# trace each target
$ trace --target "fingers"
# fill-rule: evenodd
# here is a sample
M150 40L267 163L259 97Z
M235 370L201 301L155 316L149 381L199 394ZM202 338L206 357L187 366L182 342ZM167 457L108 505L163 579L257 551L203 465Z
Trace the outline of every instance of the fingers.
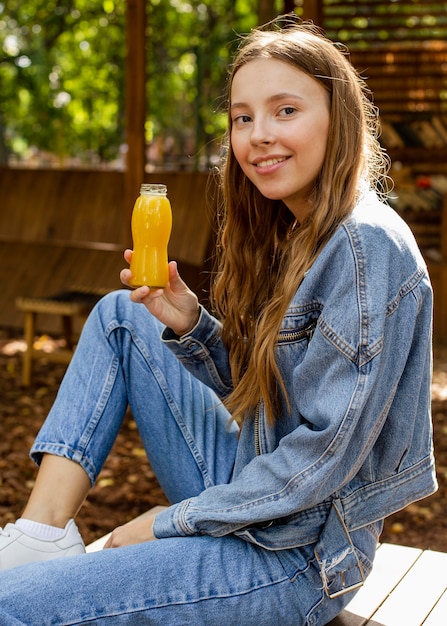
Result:
M120 271L120 279L123 284L128 287L130 287L130 285L131 271L127 268L124 269Z
M175 280L180 277L179 276L177 262L175 261L171 261L168 263L169 275L169 279L171 280Z
M152 290L147 286L143 286L134 289L130 293L130 298L133 302L147 304L147 298L149 295L154 296L158 290Z
M116 548L128 545L151 541L155 540L152 529L156 513L147 516L143 516L116 528L112 532L110 536L104 545L102 549Z
M123 284L128 287L131 287L130 282L131 276L131 272L129 268L126 268L120 271L120 279ZM124 258L125 261L129 264L130 264L132 257L132 250L130 249L126 249L123 254Z
M188 291L188 287L181 277L178 271L177 261L171 261L169 264L169 284L170 288L173 292L178 294L183 292Z
M178 270L176 261L171 261L168 266L169 272L169 281L175 283L179 287L184 287L186 286L180 277ZM120 279L123 284L128 287L132 288L130 282L132 274L129 268L123 268L120 273ZM126 249L123 254L125 261L130 264L132 257L132 249ZM131 299L137 302L141 302L142 298L146 297L149 293L142 293L140 292L135 295L134 299L131 295ZM137 289L135 291L139 292Z
M143 286L138 288L133 289L130 293L130 299L134 302L141 303L148 296L151 291L148 286ZM130 270L126 268L120 271L120 279L122 283L126 286L131 288L130 281L132 275Z
M105 544L104 543L103 549L116 548L126 545L125 540L125 526L120 526L113 530L110 536Z

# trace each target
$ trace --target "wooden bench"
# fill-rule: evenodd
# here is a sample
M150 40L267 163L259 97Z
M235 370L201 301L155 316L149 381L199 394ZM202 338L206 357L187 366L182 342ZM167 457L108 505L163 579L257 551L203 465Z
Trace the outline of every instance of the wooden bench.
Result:
M73 330L73 320L77 319L84 322L95 304L108 291L101 289L92 290L82 287L75 288L47 297L36 298L20 296L16 300L16 306L24 315L24 337L26 345L26 349L23 355L22 376L22 386L29 386L31 382L32 366L33 360L43 357L50 361L68 364L72 357L76 342ZM36 333L37 318L38 314L61 316L63 334L65 341L65 349L59 349L54 352L48 352L35 347L34 340Z
M391 544L381 544L378 548L373 570L364 585L340 615L330 622L330 626L447 626L447 553L438 552ZM102 549L110 534L104 536L87 546L87 552L94 552ZM138 520L156 512L160 507L155 507L141 515Z
M445 626L447 622L447 554L438 552L391 544L381 544L378 549L373 569L364 586L351 601L341 615L329 623L332 626Z
M101 294L120 288L119 273L124 265L123 250L131 245L130 220L132 207L124 207L124 173L116 171L44 170L14 170L0 167L0 187L2 191L2 208L0 215L0 326L15 327L25 318L24 331L27 346L23 361L22 381L26 385L30 383L32 360L42 357L66 361L70 358L71 348L93 303L91 294ZM173 229L169 249L170 257L177 260L183 277L205 304L208 291L213 220L216 204L216 190L214 178L204 173L168 173L146 174L145 182L165 182L173 210ZM67 340L67 352L51 356L34 350L32 344L36 331L51 333L63 333ZM66 299L67 292L75 293L75 297ZM65 301L61 303L60 294L64 295Z

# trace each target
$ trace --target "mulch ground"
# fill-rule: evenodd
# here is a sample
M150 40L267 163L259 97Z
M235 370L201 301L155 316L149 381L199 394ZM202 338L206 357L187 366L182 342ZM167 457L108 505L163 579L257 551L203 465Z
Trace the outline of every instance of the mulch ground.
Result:
M35 466L28 458L28 451L54 399L66 366L41 360L35 364L31 387L25 388L20 385L21 359L24 343L20 336L7 329L0 329L0 421L1 425L0 452L0 526L13 521L21 514L35 477ZM87 544L157 504L168 503L148 463L134 422L130 414L126 418L111 454L95 486L77 519L77 524ZM386 521L381 541L447 552L447 347L435 346L435 362L432 392L434 434L439 490L432 496L409 506ZM40 337L39 341L43 347L49 350L56 348L59 342L49 337Z

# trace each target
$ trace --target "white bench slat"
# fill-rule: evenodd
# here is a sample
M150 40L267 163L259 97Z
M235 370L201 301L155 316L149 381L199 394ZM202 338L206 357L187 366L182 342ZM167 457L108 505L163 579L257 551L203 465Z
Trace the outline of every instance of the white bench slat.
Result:
M389 595L410 569L422 553L421 549L414 548L391 544L381 544L378 548L374 563L373 569L365 584L345 609L356 616L362 618L355 622L356 626L362 626L367 623Z
M423 623L423 626L445 626L447 619L447 592L446 590L427 618Z
M99 551L103 549L103 547L110 536L111 532L101 537L90 544L86 546L86 552L90 553L93 552Z
M421 626L432 609L447 588L447 554L427 550L423 552L409 572L379 609L373 616L374 622L388 626ZM444 616L444 626L447 622L447 616Z

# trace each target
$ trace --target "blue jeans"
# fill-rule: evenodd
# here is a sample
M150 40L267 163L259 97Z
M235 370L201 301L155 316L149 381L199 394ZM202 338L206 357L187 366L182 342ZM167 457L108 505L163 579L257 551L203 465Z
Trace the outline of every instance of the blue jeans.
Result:
M166 626L198 625L255 626L325 624L342 610L352 593L329 601L324 593L312 546L276 551L266 550L229 534L219 538L203 536L164 539L90 554L27 565L0 573L0 626L26 625L31 626L87 624L117 625L162 624ZM37 461L43 452L60 455L80 463L94 483L115 440L129 403L150 462L168 498L174 502L196 495L209 486L230 481L238 442L238 429L214 393L188 373L159 338L162 328L143 306L131 303L128 292L120 291L109 295L98 304L87 321L77 348L52 409L33 446L32 455ZM368 528L353 532L353 541L368 562L373 560L378 529Z

